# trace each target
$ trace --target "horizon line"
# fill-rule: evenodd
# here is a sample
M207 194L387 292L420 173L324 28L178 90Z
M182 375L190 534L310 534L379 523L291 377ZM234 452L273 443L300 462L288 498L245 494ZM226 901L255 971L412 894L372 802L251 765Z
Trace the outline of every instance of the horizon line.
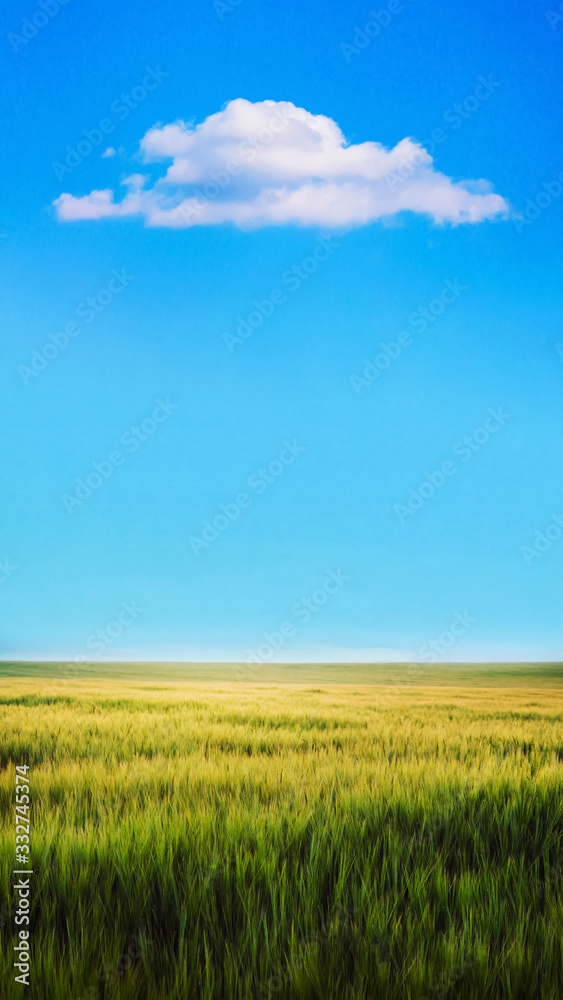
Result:
M425 661L415 660L393 661L389 660L367 661L355 661L307 660L262 662L253 665L262 667L329 666L388 666L399 667L414 664L421 667L488 665L506 666L513 665L544 665L563 666L563 660L551 659L544 660L477 660ZM162 664L184 666L248 666L248 662L241 660L156 660L152 659L110 660L84 660L79 661L81 666L110 666L114 664L126 665L149 664ZM76 658L67 659L62 657L51 659L34 658L24 659L4 658L0 656L0 664L13 664L32 665L36 663L46 664L69 663L76 662Z

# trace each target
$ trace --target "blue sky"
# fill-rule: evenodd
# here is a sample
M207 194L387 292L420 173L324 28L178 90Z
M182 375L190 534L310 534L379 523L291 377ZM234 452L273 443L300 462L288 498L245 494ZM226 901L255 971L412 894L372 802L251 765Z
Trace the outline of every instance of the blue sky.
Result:
M561 412L563 365L561 254L563 139L560 128L563 22L550 3L405 1L388 4L242 1L238 4L69 1L58 9L22 0L0 9L2 75L5 87L0 225L3 285L0 377L6 424L1 457L5 483L0 552L1 657L273 660L364 659L512 660L560 658L563 483ZM247 167L219 191L203 189L222 154L212 131L239 145L246 122L282 108L282 137L264 138L258 169ZM200 176L192 188L163 181L165 172L196 169ZM199 199L194 226L177 215L187 196ZM313 126L326 131L315 166Z

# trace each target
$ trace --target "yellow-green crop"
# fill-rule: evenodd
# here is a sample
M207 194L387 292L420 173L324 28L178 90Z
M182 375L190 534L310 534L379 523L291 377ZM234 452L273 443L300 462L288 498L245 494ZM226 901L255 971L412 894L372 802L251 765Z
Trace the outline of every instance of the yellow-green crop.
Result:
M557 689L439 687L384 689L378 687L161 683L87 680L67 684L36 680L4 680L0 694L1 762L2 996L11 999L23 994L13 983L13 922L8 891L14 855L14 765L26 759L31 767L31 847L33 864L31 996L59 1000L117 998L124 1000L239 1000L274 997L290 1000L375 1000L455 997L459 1000L559 1000L563 994L563 902L562 697Z

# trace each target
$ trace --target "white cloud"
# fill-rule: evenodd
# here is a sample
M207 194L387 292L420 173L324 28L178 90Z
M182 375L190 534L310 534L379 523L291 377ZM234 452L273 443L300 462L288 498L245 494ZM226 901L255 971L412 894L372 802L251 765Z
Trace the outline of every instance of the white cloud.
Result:
M115 156L116 152L115 148L110 146L101 154L102 158L110 158Z
M455 181L434 169L432 157L416 142L406 137L390 150L375 141L349 145L338 125L325 115L314 115L288 102L263 101L255 103L238 98L197 126L181 121L151 128L140 141L141 152L146 163L168 162L165 172L144 187L149 177L128 178L129 192L118 202L112 190L96 190L81 198L65 192L54 202L60 221L141 215L149 226L165 226L174 228L231 223L243 228L290 224L305 226L358 227L408 211L429 215L437 223L475 222L507 214L509 206L503 197L494 193L487 181Z

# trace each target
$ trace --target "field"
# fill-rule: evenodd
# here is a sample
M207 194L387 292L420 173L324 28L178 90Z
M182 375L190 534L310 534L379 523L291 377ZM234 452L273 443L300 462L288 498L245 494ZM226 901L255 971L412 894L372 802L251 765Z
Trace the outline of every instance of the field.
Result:
M344 675L311 667L304 684L294 683L295 670L266 668L249 683L229 681L228 667L214 675L213 685L193 679L169 680L165 670L133 681L134 672L83 675L77 680L44 679L39 666L23 672L4 664L0 687L1 997L22 997L12 969L15 763L30 764L32 888L32 997L54 1000L161 1000L175 998L202 1000L380 1000L455 997L459 1000L559 1000L563 994L563 703L560 667L480 669L468 687L468 669L426 669L421 683L391 687L386 679L398 668L349 671L350 684L327 683Z

